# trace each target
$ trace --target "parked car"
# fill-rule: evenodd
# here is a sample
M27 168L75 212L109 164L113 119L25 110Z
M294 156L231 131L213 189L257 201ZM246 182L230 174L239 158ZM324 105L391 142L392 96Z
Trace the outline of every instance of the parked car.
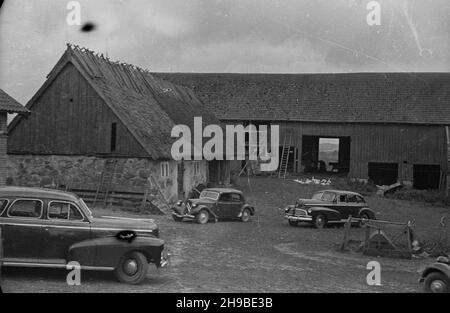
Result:
M185 202L179 201L176 204L172 209L173 213L172 214L175 221L179 222L185 219L195 220L200 224L205 224L211 220L217 221L220 219L238 219L244 222L248 222L251 216L255 214L255 208L246 203L245 198L242 192L238 190L225 188L207 188L202 191L198 199L190 199Z
M423 288L426 293L450 293L450 256L447 257L441 256L432 265L426 268L423 272L419 281L424 284Z
M74 194L59 191L36 188L8 187L1 187L0 192L0 227L2 231L3 243L3 266L26 267L66 268L67 263L74 261L78 262L83 270L91 270L114 271L119 281L132 284L140 283L147 274L149 263L153 263L158 267L164 267L168 262L163 240L159 239L159 227L151 220L128 219L109 217L95 218L83 200Z
M345 222L350 216L363 219L375 219L375 214L368 206L364 198L358 193L348 191L332 190L326 190L315 193L311 199L298 199L295 205L288 205L285 209L285 217L291 226L296 226L301 222L311 223L317 228L323 228L328 224Z

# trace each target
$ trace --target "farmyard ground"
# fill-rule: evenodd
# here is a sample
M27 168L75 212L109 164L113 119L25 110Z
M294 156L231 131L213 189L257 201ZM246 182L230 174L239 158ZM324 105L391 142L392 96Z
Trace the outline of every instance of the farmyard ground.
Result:
M329 187L301 185L289 180L280 180L272 178L241 178L238 183L257 210L257 214L250 223L228 221L201 225L191 222L177 223L167 216L138 215L138 217L154 218L161 228L161 234L172 254L171 265L161 271L151 266L147 278L142 285L134 286L117 283L111 273L82 272L82 285L69 287L66 283L66 270L4 269L4 292L417 292L421 289L417 281L421 270L434 259L423 259L403 260L367 257L356 253L341 253L336 250L343 236L343 228L330 228L318 230L309 226L289 227L278 207L294 202L296 198L312 196L313 191ZM439 222L443 216L449 217L450 209L405 201L371 197L366 197L370 205L377 213L377 218L398 221L415 220L418 238L435 238L440 232ZM370 260L380 261L382 287L367 286L366 277L369 272L365 267ZM135 215L118 210L95 209L95 215L117 215L130 217ZM352 232L357 236L362 235L362 230L355 228Z

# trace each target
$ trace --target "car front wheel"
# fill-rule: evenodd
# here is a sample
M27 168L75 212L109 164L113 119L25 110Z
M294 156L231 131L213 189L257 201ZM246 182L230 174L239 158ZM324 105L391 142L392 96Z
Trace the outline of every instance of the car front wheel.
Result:
M146 257L142 253L138 252L131 252L124 255L119 262L118 266L116 267L115 272L117 279L121 282L131 284L138 284L142 282L145 278L148 271L148 262Z
M449 293L450 291L450 281L448 277L447 276L440 272L434 272L428 275L427 274L424 284L424 291L427 293Z
M206 210L204 209L200 211L197 216L197 223L200 224L206 224L209 220L209 212Z
M183 219L183 218L178 216L174 214L172 215L174 220L177 222L181 222Z
M298 226L299 222L297 221L289 220L288 223L289 221L289 225L294 227Z
M325 227L326 221L326 217L322 214L318 214L314 219L314 226L319 229L321 229Z

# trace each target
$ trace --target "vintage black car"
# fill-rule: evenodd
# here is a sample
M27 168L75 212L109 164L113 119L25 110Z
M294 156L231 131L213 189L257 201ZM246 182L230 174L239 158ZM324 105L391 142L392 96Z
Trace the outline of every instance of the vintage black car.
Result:
M114 271L119 281L134 284L140 283L146 276L149 263L154 263L158 268L167 265L167 255L164 249L164 241L159 238L159 227L151 220L128 219L109 217L95 218L83 200L74 194L59 191L36 188L8 187L1 187L0 192L0 228L2 232L3 244L3 266L27 267L65 268L68 263L74 261L79 263L82 270L93 270Z
M348 191L332 190L326 190L315 193L311 199L298 199L295 205L290 205L285 208L285 217L291 226L296 226L301 222L311 223L317 228L323 228L328 224L345 222L349 216L362 219L375 219L375 214L368 206L364 198L358 193Z
M179 201L176 204L172 209L172 215L175 221L179 222L185 219L195 220L200 224L206 224L209 220L217 221L220 219L238 219L244 222L248 222L251 216L255 214L255 208L246 203L243 193L239 190L226 188L209 188L203 190L198 199L190 199L185 202Z

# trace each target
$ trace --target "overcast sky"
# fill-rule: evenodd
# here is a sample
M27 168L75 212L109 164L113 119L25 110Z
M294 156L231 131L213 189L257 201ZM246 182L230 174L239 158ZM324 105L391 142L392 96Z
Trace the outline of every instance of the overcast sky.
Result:
M258 72L276 73L398 71L450 71L450 0L380 0L381 10L381 26L369 26L366 18L369 11L366 7L370 1L362 0L117 0L97 0L81 1L81 23L94 22L98 27L90 33L82 33L79 26L69 26L66 21L67 13L67 0L6 0L0 12L0 87L25 104L43 83L46 76L66 48L65 42L69 42L108 54L111 59L123 61L156 71L189 72Z

